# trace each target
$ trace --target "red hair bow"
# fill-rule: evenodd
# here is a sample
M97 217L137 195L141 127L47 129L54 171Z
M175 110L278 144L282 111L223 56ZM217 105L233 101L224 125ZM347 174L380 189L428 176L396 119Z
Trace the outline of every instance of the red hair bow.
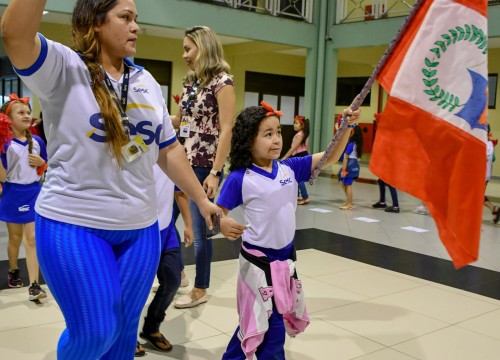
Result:
M22 102L24 104L29 104L29 102L30 98L28 97L19 98L17 94L13 94L13 93L8 95L10 101L5 110L5 114L8 115L9 115L12 105L18 101Z
M276 111L274 110L271 105L264 101L261 101L260 105L265 109L269 111L266 113L266 117L274 115L279 117L283 116L283 114L280 110Z
M304 116L300 116L296 115L294 119L294 121L298 121L303 125L304 125L304 121L305 117Z
M13 93L8 95L10 101L20 101L24 103L24 104L28 104L30 99L29 97L18 98L20 97L16 94Z

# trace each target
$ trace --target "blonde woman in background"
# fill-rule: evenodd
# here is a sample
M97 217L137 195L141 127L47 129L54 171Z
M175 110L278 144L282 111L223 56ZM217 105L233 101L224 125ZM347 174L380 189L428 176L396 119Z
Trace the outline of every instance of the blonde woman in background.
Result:
M230 67L224 59L222 46L214 31L206 26L196 26L186 30L183 45L183 58L190 70L184 79L182 96L179 105L179 112L173 120L174 124L179 127L179 139L184 145L185 151L193 170L204 189L209 199L213 201L223 177L223 169L230 147L233 118L235 110L235 94L232 77L229 73ZM194 246L196 266L196 275L193 289L187 294L180 297L173 305L178 308L190 308L208 301L207 290L210 284L210 275L213 247L211 239L207 237L204 221L196 202L190 201L190 207L194 237Z

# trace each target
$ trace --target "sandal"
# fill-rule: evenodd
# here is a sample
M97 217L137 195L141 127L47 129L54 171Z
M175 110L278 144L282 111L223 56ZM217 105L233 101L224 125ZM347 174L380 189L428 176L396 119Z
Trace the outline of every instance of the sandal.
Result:
M343 210L350 210L354 209L354 206L352 205L346 205L348 204L340 206L340 209Z
M493 223L496 224L498 223L500 215L500 208L496 207L494 207L493 216Z
M298 205L305 205L309 203L310 202L309 198L305 199L302 199L297 202Z
M146 353L144 349L141 344L137 341L135 353L134 357L140 357L145 356Z
M159 335L147 334L143 333L142 331L139 335L142 339L146 340L157 350L162 352L166 352L172 350L172 346L170 342L162 335L164 334L159 333Z

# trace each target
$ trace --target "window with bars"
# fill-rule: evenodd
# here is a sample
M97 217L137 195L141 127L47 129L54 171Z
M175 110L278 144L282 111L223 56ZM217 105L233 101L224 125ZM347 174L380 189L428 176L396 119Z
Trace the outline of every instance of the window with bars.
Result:
M2 105L9 100L8 95L12 93L18 94L19 96L23 96L23 87L21 82L19 78L15 72L10 61L7 56L0 58L0 78L1 86L0 90L1 102Z

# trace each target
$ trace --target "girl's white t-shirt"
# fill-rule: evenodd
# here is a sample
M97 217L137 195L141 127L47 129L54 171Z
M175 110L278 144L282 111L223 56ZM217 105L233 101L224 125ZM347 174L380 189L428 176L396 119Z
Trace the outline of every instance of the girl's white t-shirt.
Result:
M241 205L243 210L245 225L249 225L248 229L244 231L242 238L245 242L265 248L281 249L288 245L293 240L296 228L295 215L297 204L298 183L308 180L311 173L312 155L302 157L288 158L282 161L273 161L273 172L269 173L253 165L245 169L239 169L230 173L224 183L217 201L217 204L231 210Z
M15 138L11 142L9 146L6 146L6 153L0 153L0 158L4 167L7 171L6 181L11 183L20 184L31 184L41 179L41 176L37 174L37 168L29 165L29 143L27 140L22 142ZM45 144L41 138L35 135L32 135L32 145L33 143L32 153L40 156L47 162L47 157Z

